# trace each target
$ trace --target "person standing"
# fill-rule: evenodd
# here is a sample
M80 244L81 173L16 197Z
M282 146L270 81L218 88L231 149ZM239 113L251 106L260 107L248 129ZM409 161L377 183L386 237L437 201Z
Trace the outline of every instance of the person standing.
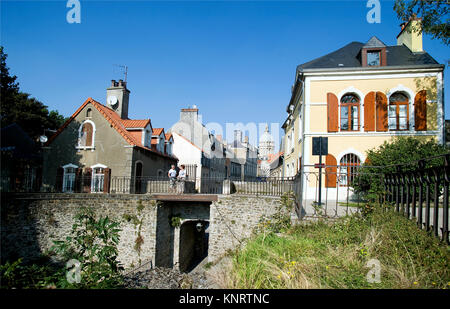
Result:
M175 187L176 181L177 172L175 168L175 165L171 165L171 169L168 172L169 181L170 187L170 191L174 191Z
M185 165L181 165L180 168L180 170L178 176L178 182L179 180L178 188L178 192L176 193L184 193L185 189L185 185L186 175Z

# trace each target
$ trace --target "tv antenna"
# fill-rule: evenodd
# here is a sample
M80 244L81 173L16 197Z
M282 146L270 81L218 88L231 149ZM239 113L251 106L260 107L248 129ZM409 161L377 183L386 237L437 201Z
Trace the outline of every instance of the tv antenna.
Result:
M127 78L128 66L124 65L114 64L114 66L119 68L122 72L124 75L124 81L127 82Z

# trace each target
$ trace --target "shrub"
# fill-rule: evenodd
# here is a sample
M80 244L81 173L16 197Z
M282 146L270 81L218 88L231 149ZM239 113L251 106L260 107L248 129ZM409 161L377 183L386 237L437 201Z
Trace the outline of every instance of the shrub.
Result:
M121 270L123 269L118 260L117 261L118 251L117 246L119 242L119 223L113 221L106 217L96 218L92 209L84 208L74 217L76 221L72 228L71 235L62 241L54 241L54 245L51 249L68 261L74 259L80 262L80 269L81 279L79 283L70 283L66 281L67 287L82 288L111 288L120 286L122 282Z

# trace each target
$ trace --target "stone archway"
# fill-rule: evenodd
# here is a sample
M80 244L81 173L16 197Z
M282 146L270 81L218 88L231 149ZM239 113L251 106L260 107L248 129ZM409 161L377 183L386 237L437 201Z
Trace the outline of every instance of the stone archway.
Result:
M185 222L180 226L179 235L179 239L178 262L180 271L184 272L188 272L195 268L201 261L208 256L209 225L209 221L203 220L190 220Z

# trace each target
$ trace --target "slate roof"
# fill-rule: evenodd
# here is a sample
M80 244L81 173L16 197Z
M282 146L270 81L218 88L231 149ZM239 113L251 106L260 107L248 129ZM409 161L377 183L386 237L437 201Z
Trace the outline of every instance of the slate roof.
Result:
M369 47L384 47L384 43L374 36L366 43L356 42L352 42L339 49L328 54L297 66L297 71L302 71L312 69L329 69L352 68L362 67L361 60L361 50L364 46ZM413 53L406 45L396 45L394 46L386 46L387 66L401 66L424 65L438 65L440 64L426 52L417 52Z

